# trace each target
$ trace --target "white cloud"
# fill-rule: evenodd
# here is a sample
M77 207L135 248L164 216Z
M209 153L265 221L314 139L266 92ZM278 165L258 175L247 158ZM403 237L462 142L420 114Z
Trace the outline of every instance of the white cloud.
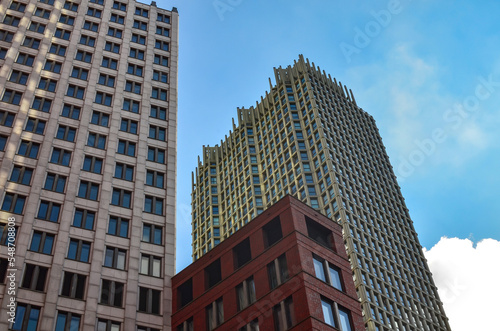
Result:
M498 325L497 317L498 311L498 302L500 295L500 241L492 239L485 239L479 242L475 248L472 241L468 239L450 238L443 237L436 245L429 250L423 249L426 257L446 313L453 331L490 330L497 329Z

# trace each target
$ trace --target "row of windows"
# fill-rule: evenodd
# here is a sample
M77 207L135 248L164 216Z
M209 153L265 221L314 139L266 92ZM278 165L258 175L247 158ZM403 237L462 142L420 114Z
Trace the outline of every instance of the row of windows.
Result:
M2 205L1 210L17 214L23 214L25 203L28 197L20 194L6 192ZM61 205L56 202L41 200L36 218L53 222L58 222L60 217ZM113 188L112 194L111 205L132 209L132 191L121 189ZM96 183L85 181L81 181L77 195L77 197L97 201L99 197L99 189L100 185ZM164 215L164 199L159 197L146 195L144 199L144 212L159 215ZM64 177L57 177L57 181L52 184L54 189L61 190L66 181ZM23 175L22 180L25 180L25 176L32 176L28 173Z
M23 331L37 330L39 324L39 320L41 313L41 307L20 302L16 308L16 318L10 330ZM146 313L159 314L159 308L161 292L159 291L142 287L139 287L139 292L142 296L139 300L138 311ZM57 314L55 331L77 331L81 329L82 315L75 313L58 310ZM96 322L96 330L101 331L121 331L121 323L119 322L99 318ZM142 326L137 326L137 331L160 331L158 329Z

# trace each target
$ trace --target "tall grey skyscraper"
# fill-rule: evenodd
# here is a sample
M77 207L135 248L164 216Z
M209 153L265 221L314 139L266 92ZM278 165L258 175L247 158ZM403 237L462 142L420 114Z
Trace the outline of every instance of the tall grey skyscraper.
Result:
M192 207L193 211L193 256L195 260L236 231L287 193L295 196L342 225L345 244L351 264L357 292L363 308L365 323L368 330L407 330L424 331L450 330L443 308L391 165L373 118L357 105L352 92L301 57L292 67L274 69L276 82L254 108L238 109L238 123L220 145L203 148L203 154L193 177Z
M163 330L170 329L171 299L170 279L175 269L175 232L178 28L178 14L175 8L170 11L133 1L121 0L1 0L0 5L0 317L1 330ZM15 263L9 264L9 246L15 234ZM18 269L14 277L7 278L7 269ZM15 313L15 323L7 321ZM7 306L14 299L16 307ZM16 294L9 292L12 284Z

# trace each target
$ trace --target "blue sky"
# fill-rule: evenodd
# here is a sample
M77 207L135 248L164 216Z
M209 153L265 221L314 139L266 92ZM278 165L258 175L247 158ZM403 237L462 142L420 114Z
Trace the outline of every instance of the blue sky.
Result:
M228 133L237 107L251 107L269 88L268 78L273 75L273 67L289 65L302 54L353 90L358 105L375 117L422 245L430 250L443 236L470 239L475 243L486 238L500 239L499 205L496 192L500 186L500 129L500 22L497 17L500 10L500 1L369 1L223 0L185 0L181 1L158 1L158 6L166 8L177 7L180 15L180 28L177 205L177 272L191 262L190 209L191 173L195 168L203 145L215 145Z

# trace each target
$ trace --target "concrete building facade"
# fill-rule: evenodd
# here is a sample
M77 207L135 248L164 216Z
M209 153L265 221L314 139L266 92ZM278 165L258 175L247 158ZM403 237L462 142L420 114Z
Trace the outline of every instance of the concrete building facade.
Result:
M291 194L341 225L358 296L361 301L367 330L418 330L433 331L450 329L431 274L373 117L358 106L351 91L300 56L293 66L274 69L275 85L270 81L270 89L254 107L238 109L237 123L221 143L213 147L205 147L193 177L192 205L193 215L193 259L197 260L285 195Z
M107 331L130 330L169 330L171 310L171 278L175 270L175 231L177 104L178 14L174 7L171 11L133 1L119 0L66 1L62 0L1 0L0 5L0 315L0 330L92 330ZM10 230L15 231L15 263L8 264L12 248L8 248ZM8 293L11 283L7 269L16 269L14 280L15 294ZM9 301L15 299L15 322L9 322Z
M183 331L220 330L255 331L260 330L326 330L357 331L365 330L361 309L352 278L350 265L343 243L341 227L305 204L288 195L267 209L240 230L172 278L173 300L173 311L172 322L173 330Z

